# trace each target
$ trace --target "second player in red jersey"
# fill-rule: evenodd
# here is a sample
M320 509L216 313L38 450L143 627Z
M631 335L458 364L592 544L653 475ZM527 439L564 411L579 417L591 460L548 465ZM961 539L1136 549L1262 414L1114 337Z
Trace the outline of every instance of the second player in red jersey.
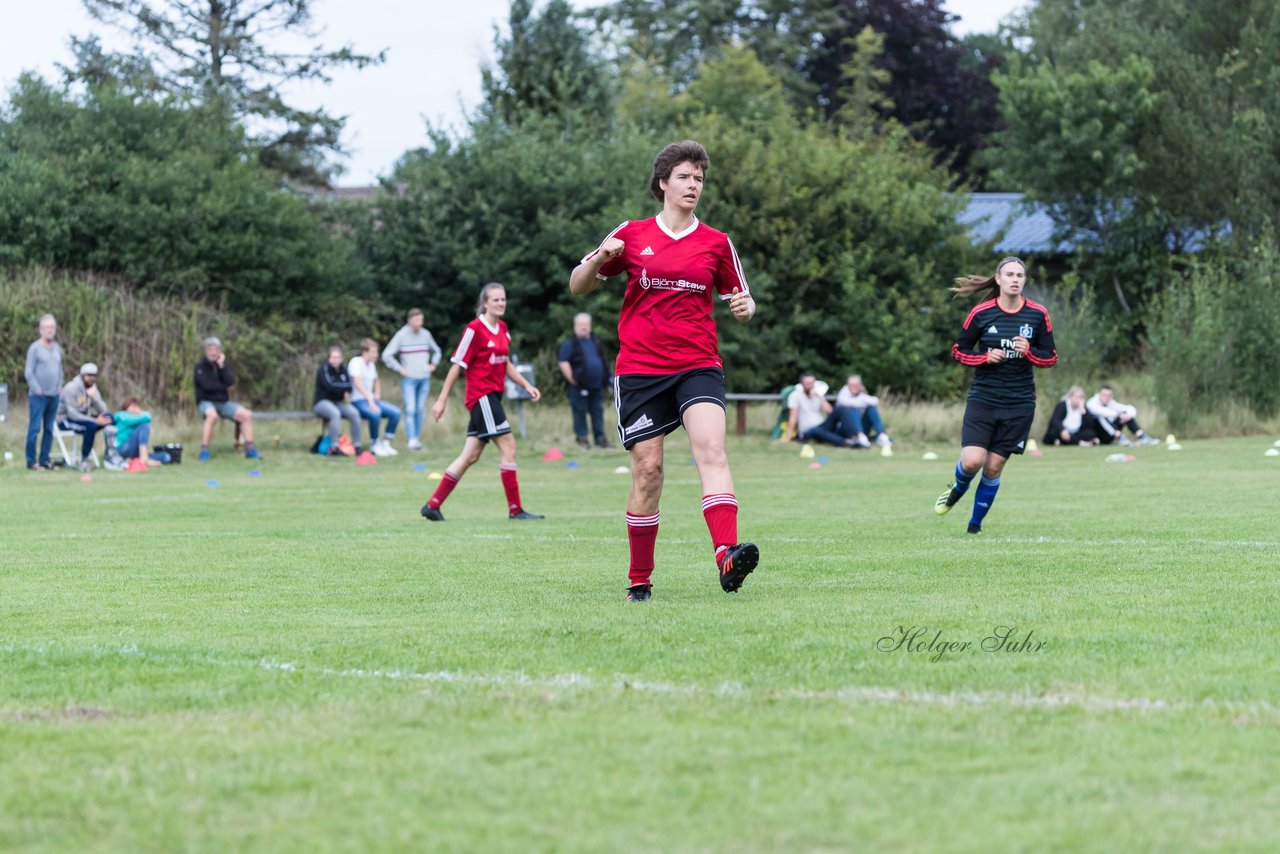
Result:
M633 481L626 516L630 554L628 601L647 601L650 597L663 477L663 442L666 435L684 426L703 490L702 509L711 537L722 590L735 592L760 560L756 544L737 541L737 504L725 449L725 383L712 308L723 299L738 322L748 322L757 310L736 252L728 236L700 222L693 214L701 195L709 157L697 142L687 141L666 146L655 159L650 188L663 210L651 219L624 222L575 268L569 280L573 295L589 294L606 277L625 272L628 276L619 321L619 352L615 373L615 397L621 442L631 452Z
M500 476L507 498L509 518L515 520L536 520L544 517L524 510L520 499L516 461L516 443L502 405L502 394L508 378L522 387L536 403L540 398L539 390L522 377L509 358L511 336L503 319L506 309L506 294L503 285L491 282L482 288L477 305L477 318L467 325L451 360L453 364L431 409L431 416L438 421L444 413L452 387L464 372L466 377L465 404L470 414L463 451L445 470L440 484L420 512L429 521L445 521L440 508L466 471L478 461L486 445L491 441L497 446L500 456Z

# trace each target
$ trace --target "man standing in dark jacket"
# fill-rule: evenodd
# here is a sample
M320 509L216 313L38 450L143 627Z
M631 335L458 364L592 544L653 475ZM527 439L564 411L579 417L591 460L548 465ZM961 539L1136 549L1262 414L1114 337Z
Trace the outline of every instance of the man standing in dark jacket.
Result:
M196 401L199 414L203 420L201 446L199 461L209 460L209 447L214 427L220 417L232 420L238 423L245 445L245 457L251 459L261 459L253 440L252 410L230 400L229 390L236 382L228 366L218 338L210 337L204 340L204 357L196 364L194 372Z
M584 312L574 317L574 335L562 344L559 351L559 366L567 384L567 392L573 416L573 425L577 443L584 448L589 448L587 419L589 413L596 446L602 448L610 447L605 438L603 412L603 389L609 378L610 373L601 343L592 331L592 321L590 315Z

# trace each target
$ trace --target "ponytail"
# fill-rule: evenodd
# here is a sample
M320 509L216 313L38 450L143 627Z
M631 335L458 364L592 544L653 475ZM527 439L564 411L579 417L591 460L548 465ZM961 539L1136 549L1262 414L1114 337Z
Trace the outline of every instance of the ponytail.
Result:
M985 290L991 290L987 298L996 298L999 294L999 289L995 278L1007 263L1017 263L1026 268L1025 264L1019 257L1009 256L1004 258L999 262L994 275L987 277L972 275L959 277L954 280L954 286L949 289L953 292L955 298L968 297Z

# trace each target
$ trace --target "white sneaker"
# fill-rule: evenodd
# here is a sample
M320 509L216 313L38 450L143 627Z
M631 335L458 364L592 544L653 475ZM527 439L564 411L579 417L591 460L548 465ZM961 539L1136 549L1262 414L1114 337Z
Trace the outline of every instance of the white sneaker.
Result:
M398 455L398 451L391 445L391 440L389 437L385 437L381 440L382 442L384 455L391 456Z
M881 432L877 437L876 442L880 447L888 447L892 445L892 442L886 433Z
M1124 435L1120 434L1117 440L1118 445L1125 447L1130 447L1135 445L1135 442Z
M415 438L409 438L406 445L407 450L415 451L423 449L423 446L419 439Z
M856 439L857 446L865 449L871 447L871 444L865 434L859 434Z
M370 450L375 456L381 457L390 455L384 441L380 439L371 445Z

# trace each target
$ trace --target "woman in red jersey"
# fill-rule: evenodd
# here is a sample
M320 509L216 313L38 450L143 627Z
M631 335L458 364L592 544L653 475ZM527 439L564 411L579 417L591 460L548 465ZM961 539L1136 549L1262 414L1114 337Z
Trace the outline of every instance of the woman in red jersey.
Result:
M1032 367L1049 368L1058 361L1048 309L1022 295L1026 280L1025 264L1015 256L1001 259L993 277L969 276L956 279L952 290L958 298L984 292L986 297L971 309L951 353L958 362L976 368L963 420L961 457L956 465L953 482L935 502L935 512L943 516L963 497L977 473L982 473L967 531L977 535L999 489L1001 473L1010 455L1023 453L1034 416L1036 393Z
M633 481L626 514L630 552L628 601L649 600L663 479L663 437L684 426L702 486L704 517L710 531L722 590L734 593L760 560L756 544L737 541L737 504L725 450L725 384L712 309L716 297L725 300L737 321L748 322L757 309L729 236L700 222L694 213L702 192L709 156L700 144L688 140L666 146L656 157L649 189L663 210L651 219L623 222L573 270L569 285L574 296L589 293L605 278L625 272L627 280L619 322L619 347L614 380L620 442L631 452Z
M536 403L540 398L540 391L524 379L509 360L511 335L502 319L506 308L505 288L501 284L489 283L481 290L477 305L477 319L468 324L451 360L452 364L437 398L431 409L431 415L437 421L442 417L452 388L461 374L466 373L465 405L471 414L463 451L446 469L439 487L419 512L430 521L444 521L440 507L466 471L478 461L487 443L492 440L500 452L500 473L508 503L509 518L515 520L537 520L545 517L524 510L520 501L516 462L516 443L502 405L502 394L507 377L519 384Z

